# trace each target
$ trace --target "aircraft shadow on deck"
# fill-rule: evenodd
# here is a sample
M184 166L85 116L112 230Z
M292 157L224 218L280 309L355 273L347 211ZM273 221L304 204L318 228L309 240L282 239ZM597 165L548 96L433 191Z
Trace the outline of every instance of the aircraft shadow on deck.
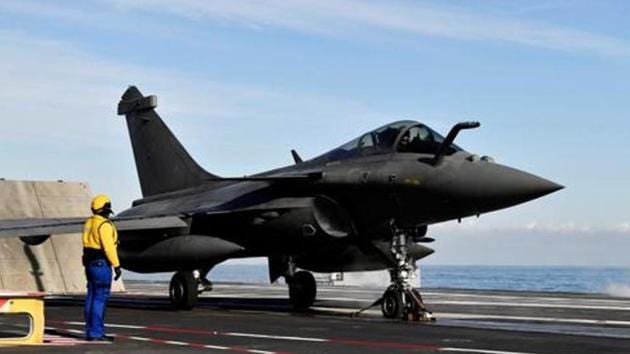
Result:
M306 315L315 315L322 314L346 317L351 316L346 312L324 311L314 309L299 311L294 310L288 299L269 298L261 297L236 298L232 297L213 297L209 298L200 298L193 311L196 309L240 310L284 313ZM185 310L176 310L166 297L144 297L140 298L118 297L112 297L107 306L111 308L158 311L173 312L185 312ZM72 307L83 306L84 300L82 297L74 297L61 297L47 300L47 307ZM321 300L316 302L314 306L321 307L340 307L333 301ZM345 303L343 306L349 309L359 309L365 306L365 303Z

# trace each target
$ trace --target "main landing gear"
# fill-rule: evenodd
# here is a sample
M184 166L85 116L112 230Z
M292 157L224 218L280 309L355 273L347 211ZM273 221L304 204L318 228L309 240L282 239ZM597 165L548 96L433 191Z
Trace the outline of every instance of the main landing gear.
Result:
M435 320L431 312L426 309L419 291L411 286L410 281L415 276L416 270L415 259L408 254L409 246L410 241L403 230L399 230L393 227L394 236L392 240L390 250L394 260L394 266L389 269L390 273L391 284L380 298L370 306L361 310L354 315L357 315L374 306L380 305L382 313L385 318L411 320L416 321L431 322Z
M197 302L198 297L197 284L197 278L196 280L192 271L178 271L173 276L170 282L169 293L171 302L175 307L176 309L183 310L191 310Z
M295 264L291 261L289 261L285 277L285 280L289 287L289 296L290 302L294 309L298 311L302 311L306 310L312 306L316 298L316 282L314 276L309 271L296 271Z
M170 282L169 291L170 302L179 310L191 310L196 304L198 299L198 295L205 291L212 291L212 283L208 280L206 276L210 269L202 269L204 270L186 271L179 271L174 274Z

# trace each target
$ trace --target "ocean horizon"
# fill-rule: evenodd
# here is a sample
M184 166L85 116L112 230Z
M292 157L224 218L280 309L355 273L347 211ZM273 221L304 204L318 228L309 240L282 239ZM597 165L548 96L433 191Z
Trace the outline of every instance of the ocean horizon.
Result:
M421 265L421 287L426 288L441 288L520 291L562 292L593 294L603 294L622 297L630 297L630 268L622 267L557 266L527 266L453 265ZM261 283L269 283L267 263L253 264L233 264L227 263L216 266L209 275L210 280L216 282ZM143 274L131 272L125 272L125 279L134 280L157 281L169 281L172 273L163 273ZM378 285L366 283L366 286L374 287Z

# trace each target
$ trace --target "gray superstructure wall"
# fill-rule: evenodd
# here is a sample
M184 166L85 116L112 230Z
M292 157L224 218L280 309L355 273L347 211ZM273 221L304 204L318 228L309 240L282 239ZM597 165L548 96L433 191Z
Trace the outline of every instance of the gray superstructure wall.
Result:
M44 291L57 294L82 293L87 289L84 272L81 262L82 247L81 236L77 234L66 234L64 235L54 235L40 245L35 246L27 245L18 238L0 240L0 289L5 290L36 291ZM91 190L88 184L80 182L64 182L0 180L0 219L75 217L90 215ZM118 281L112 286L113 291L125 290L122 281Z

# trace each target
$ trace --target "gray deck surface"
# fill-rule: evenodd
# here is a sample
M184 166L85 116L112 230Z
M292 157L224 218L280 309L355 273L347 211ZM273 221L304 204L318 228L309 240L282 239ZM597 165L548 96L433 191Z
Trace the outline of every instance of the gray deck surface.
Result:
M549 354L572 353L630 353L630 299L591 295L433 289L423 289L424 300L438 319L434 324L428 324L381 319L380 309L369 310L356 319L351 316L354 311L371 303L382 293L379 289L320 287L315 307L307 313L293 313L288 303L286 287L282 286L227 284L215 285L215 291L203 295L198 306L193 311L174 311L168 301L166 283L127 282L128 293L113 296L107 314L108 332L117 337L115 343L89 343L82 340L82 297L58 297L49 299L46 305L47 345L24 347L0 347L0 353L133 353L214 352L348 353L352 352L373 353L421 352L508 354L514 353Z

